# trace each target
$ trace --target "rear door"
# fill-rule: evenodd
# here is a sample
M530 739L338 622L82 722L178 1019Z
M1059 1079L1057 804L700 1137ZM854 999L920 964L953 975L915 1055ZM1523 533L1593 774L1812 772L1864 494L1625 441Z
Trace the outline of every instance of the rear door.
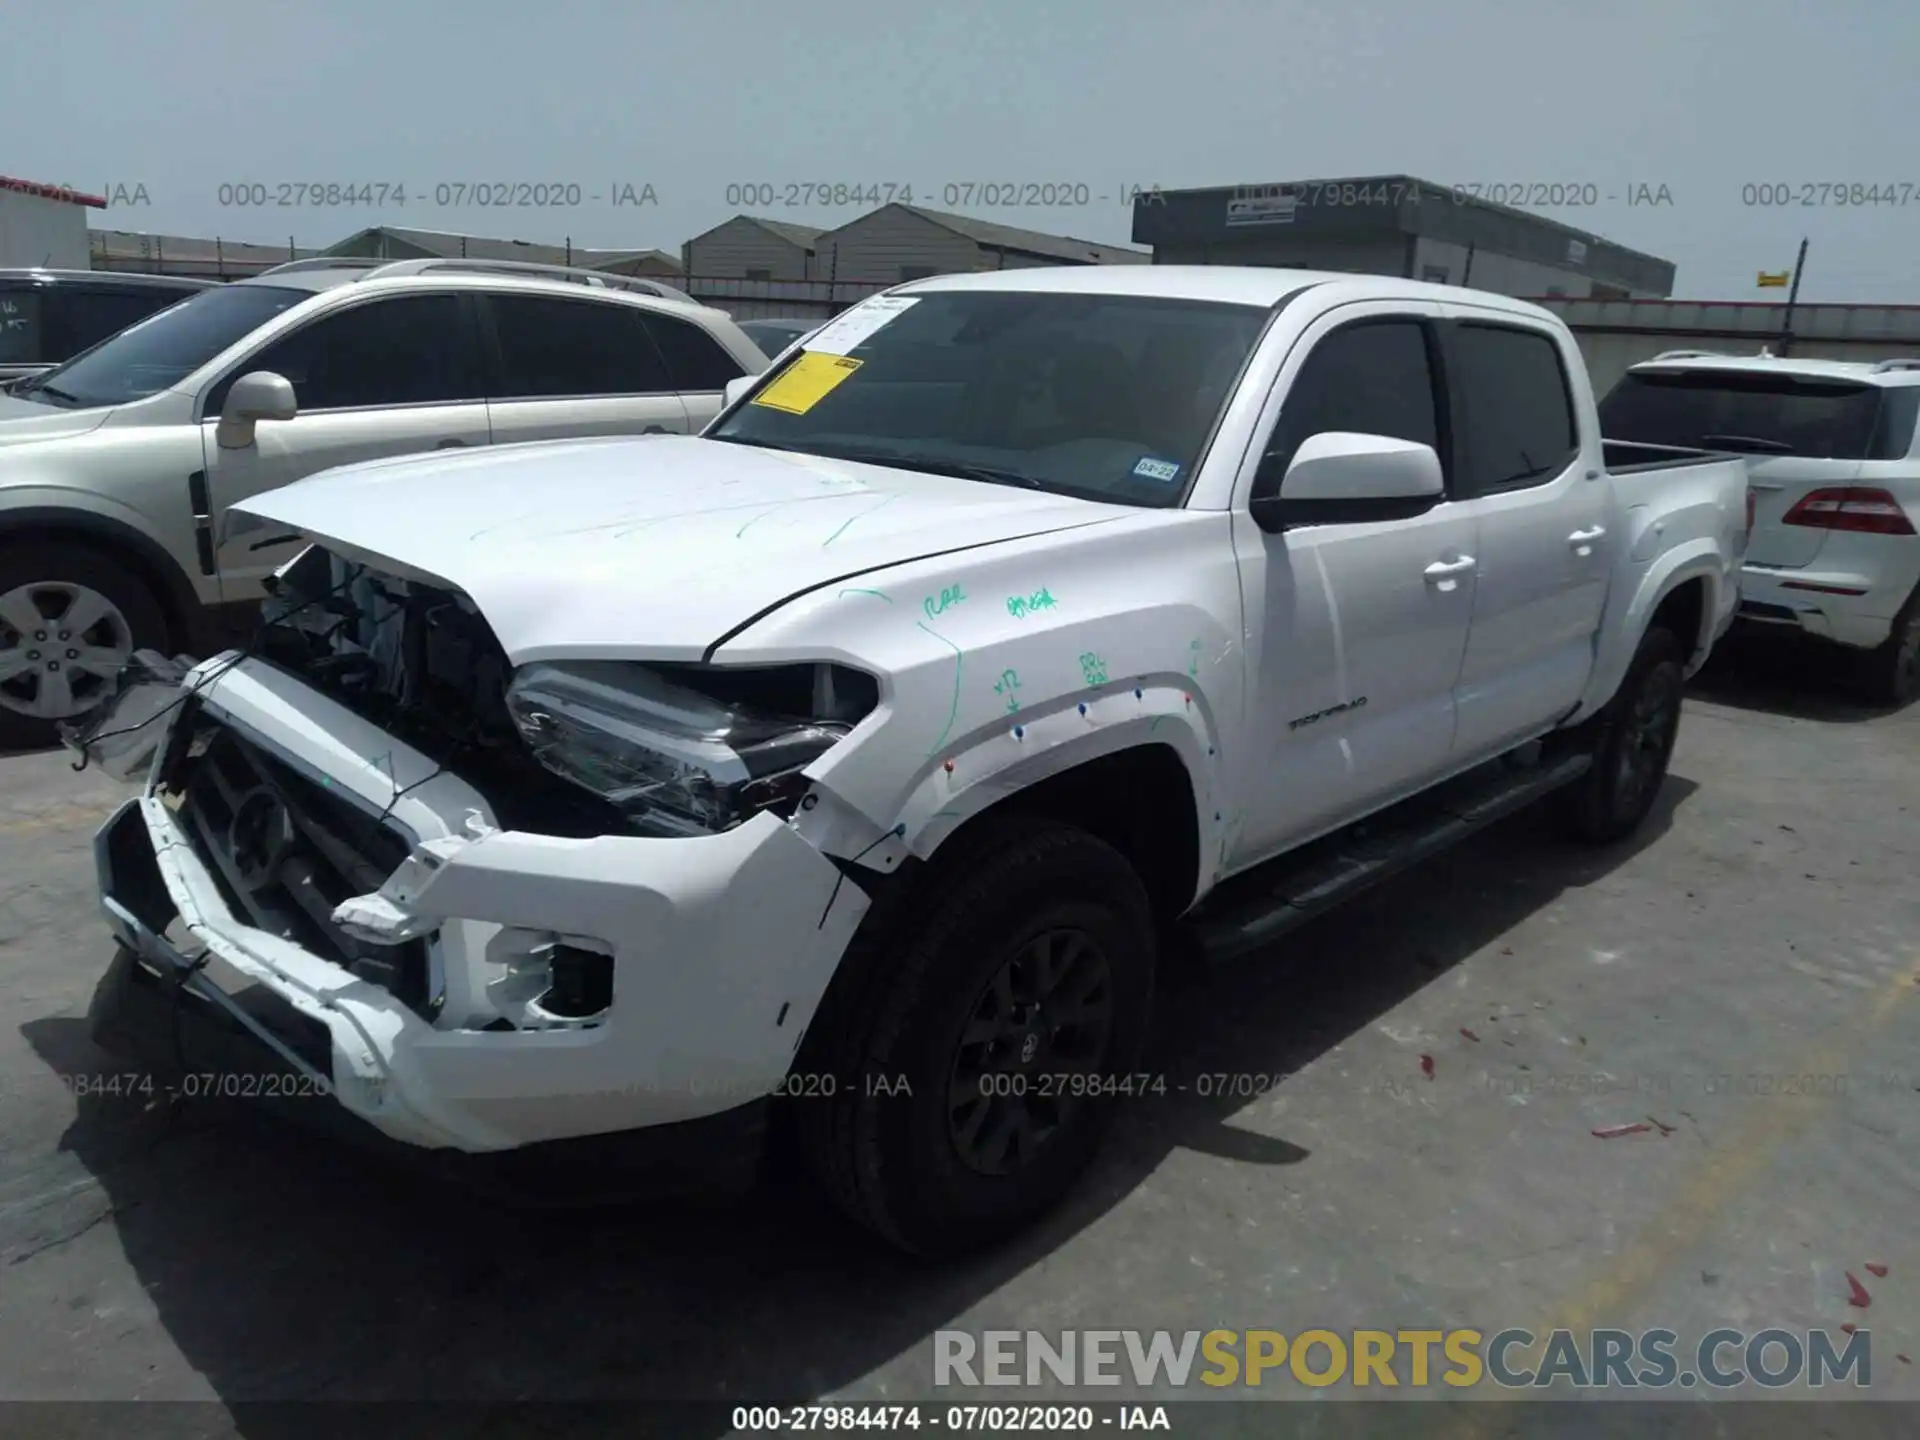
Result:
M1462 498L1477 514L1480 550L1471 627L1457 690L1456 759L1467 763L1499 751L1550 726L1577 703L1589 680L1617 537L1607 532L1609 490L1598 466L1587 463L1578 426L1573 377L1578 360L1553 329L1508 316L1497 321L1463 317L1444 327L1447 389L1459 423L1455 478Z
M642 312L644 324L660 353L693 432L703 428L724 408L724 385L747 372L705 329L691 321L655 312Z
M1854 485L1877 444L1882 388L1854 381L1811 375L1701 366L1677 367L1631 370L1601 404L1601 431L1608 439L1736 451L1750 455L1749 476L1755 499L1754 527L1745 562L1765 568L1798 569L1816 562L1829 531L1820 527L1784 523L1792 508L1817 489Z
M204 472L189 483L196 514L205 516L200 564L205 574L218 574L222 600L229 603L257 598L263 577L290 557L292 541L256 527L223 532L226 509L240 500L332 467L399 454L488 444L489 438L485 380L469 295L447 291L434 294L387 296L328 310L263 347L225 372L202 399L201 425ZM234 379L255 370L280 374L292 383L299 409L293 420L258 422L253 444L237 449L222 448L216 434L220 408Z
M637 305L494 291L481 297L494 369L487 405L495 444L573 437L652 433L686 433L691 428L687 409Z

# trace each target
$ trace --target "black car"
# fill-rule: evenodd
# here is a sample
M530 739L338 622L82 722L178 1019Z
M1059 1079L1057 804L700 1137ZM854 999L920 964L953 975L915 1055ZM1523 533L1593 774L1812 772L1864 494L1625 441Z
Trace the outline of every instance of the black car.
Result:
M66 360L140 320L221 282L172 276L31 268L0 270L0 388Z
M818 318L797 318L783 317L737 321L738 326L770 359L776 357L790 345L816 330L826 322Z

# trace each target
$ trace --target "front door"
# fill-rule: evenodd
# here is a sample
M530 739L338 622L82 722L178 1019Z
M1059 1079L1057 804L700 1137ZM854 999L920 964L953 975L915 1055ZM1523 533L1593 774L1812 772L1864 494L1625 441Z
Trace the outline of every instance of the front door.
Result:
M226 526L226 509L241 500L336 466L408 453L488 445L490 439L483 370L469 303L463 295L446 293L379 298L323 314L239 363L211 388L202 407L203 503L207 508L213 565L225 604L258 599L263 578L291 557L298 542L269 526ZM293 384L299 411L292 420L257 422L253 442L237 449L222 448L217 435L218 411L233 380L256 370L282 375Z
M1275 534L1260 531L1242 505L1235 508L1235 541L1245 579L1256 701L1241 789L1248 803L1232 868L1242 868L1417 790L1447 769L1454 739L1454 690L1470 627L1478 534L1473 513L1450 493L1432 509L1408 519L1303 526ZM1313 435L1335 430L1384 435L1433 445L1450 471L1436 388L1429 306L1373 302L1336 311L1303 337L1279 380L1280 405L1250 493L1276 488L1294 449Z

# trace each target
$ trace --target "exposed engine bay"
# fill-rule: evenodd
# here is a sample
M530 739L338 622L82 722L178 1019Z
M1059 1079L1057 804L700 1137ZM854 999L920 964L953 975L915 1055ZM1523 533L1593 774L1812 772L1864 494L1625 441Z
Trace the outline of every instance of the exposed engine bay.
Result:
M315 546L275 577L263 609L262 635L253 653L301 678L471 783L487 796L503 826L579 838L625 829L618 809L554 776L528 752L506 707L511 666L483 618L465 595L374 571Z

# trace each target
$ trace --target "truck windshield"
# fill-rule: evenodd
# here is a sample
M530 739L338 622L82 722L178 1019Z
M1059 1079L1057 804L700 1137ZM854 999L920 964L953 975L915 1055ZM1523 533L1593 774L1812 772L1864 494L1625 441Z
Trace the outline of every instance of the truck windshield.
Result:
M1706 370L1628 373L1600 404L1601 431L1607 439L1693 448L1849 460L1904 456L1910 434L1898 437L1898 449L1881 454L1894 441L1880 414L1883 388L1817 377Z
M822 329L746 403L705 434L712 439L899 466L1137 506L1176 505L1227 397L1270 312L1257 306L1146 297L1011 291L937 291L926 295L882 297L898 311L875 329L861 319L861 306Z
M311 297L313 291L248 283L207 290L118 332L55 368L24 381L10 392L14 396L64 408L84 408L118 405L142 399L179 382L271 318Z

